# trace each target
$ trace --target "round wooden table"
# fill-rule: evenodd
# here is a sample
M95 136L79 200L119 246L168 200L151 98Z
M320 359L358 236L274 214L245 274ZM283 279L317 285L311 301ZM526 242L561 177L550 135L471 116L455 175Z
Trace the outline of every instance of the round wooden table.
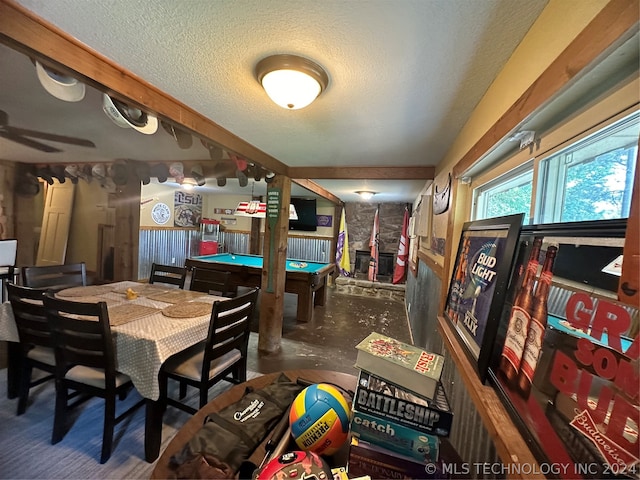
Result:
M349 374L324 370L286 370L288 371L266 374L235 386L212 400L189 419L177 433L160 457L151 475L151 479L164 479L175 478L175 471L168 466L171 456L180 451L183 447L198 431L203 426L205 417L212 412L217 412L241 399L247 386L256 389L265 387L283 373L294 382L299 378L315 383L333 383L347 390L355 391L356 385L356 377ZM267 435L264 442L255 450L248 460L259 466L265 455L264 444L270 435Z

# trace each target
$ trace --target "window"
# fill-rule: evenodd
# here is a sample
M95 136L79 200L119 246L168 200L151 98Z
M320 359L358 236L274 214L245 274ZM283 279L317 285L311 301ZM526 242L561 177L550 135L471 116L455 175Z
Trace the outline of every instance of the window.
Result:
M607 127L593 135L541 161L539 169L536 209L536 223L551 223L624 218L628 218L636 163L640 115L636 113L630 117Z
M474 206L471 218L475 220L518 213L525 213L524 225L535 224L628 218L638 153L638 140L640 132L640 112L635 112L548 156L527 161L520 166L474 189ZM537 188L534 196L533 187L534 171L537 171ZM534 204L534 217L530 217L532 201Z
M477 220L519 213L525 213L524 224L529 224L532 194L533 172L533 161L529 161L518 168L476 189L474 193L475 201L473 220Z

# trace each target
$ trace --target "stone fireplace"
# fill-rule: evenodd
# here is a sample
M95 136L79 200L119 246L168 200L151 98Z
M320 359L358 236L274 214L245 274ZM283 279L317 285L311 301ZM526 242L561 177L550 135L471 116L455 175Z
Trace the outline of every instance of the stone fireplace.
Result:
M392 253L378 252L378 270L377 281L391 281L393 275L394 263L394 254ZM354 271L354 276L357 278L367 278L369 265L369 262L371 255L369 250L356 250L355 266Z

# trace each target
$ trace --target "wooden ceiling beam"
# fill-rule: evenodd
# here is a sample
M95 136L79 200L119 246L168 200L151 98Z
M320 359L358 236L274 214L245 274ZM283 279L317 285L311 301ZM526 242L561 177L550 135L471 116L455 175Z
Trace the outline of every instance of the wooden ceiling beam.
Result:
M292 179L293 182L306 189L313 193L318 195L337 205L344 203L341 199L319 185L311 180L305 179Z
M137 105L147 111L184 127L194 134L211 142L252 162L258 163L272 172L288 176L288 166L225 129L211 120L129 71L79 41L67 33L43 20L35 14L13 0L0 0L0 42L9 46L63 72L67 73L100 90L128 103Z
M435 166L419 167L405 166L403 167L289 167L289 174L291 178L298 179L302 178L313 179L339 179L352 180L356 179L371 180L377 179L390 180L433 180L435 173Z

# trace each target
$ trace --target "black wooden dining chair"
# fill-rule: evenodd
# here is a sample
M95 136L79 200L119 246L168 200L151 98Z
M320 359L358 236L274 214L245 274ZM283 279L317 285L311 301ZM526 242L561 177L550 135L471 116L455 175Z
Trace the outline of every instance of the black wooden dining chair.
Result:
M224 271L197 267L193 267L191 271L191 280L189 289L192 291L204 292L208 294L212 294L226 297L231 296L230 287L230 281L231 273L228 271Z
M116 417L116 397L124 399L127 393L133 386L130 378L126 375L116 371L116 365L114 341L111 331L106 302L86 303L58 299L49 291L44 298L44 305L52 333L56 363L56 399L52 445L57 443L67 434L67 413L77 404L69 405L69 390L75 390L84 394L103 398L105 403L102 450L100 463L105 463L111 456L114 428L123 419L144 404L144 398Z
M60 290L71 287L87 285L87 281L86 264L83 262L64 265L34 266L24 267L22 270L23 285L34 288L44 288L52 290Z
M175 285L182 289L185 284L187 273L187 268L170 265L165 265L153 263L149 280L149 284L160 283Z
M7 287L8 298L11 305L19 336L20 363L19 397L17 411L17 415L23 414L26 410L30 388L34 387L54 378L55 368L55 359L50 328L48 322L43 302L44 298L44 290L20 286L8 282ZM32 375L34 368L44 371L48 374L32 380Z
M206 341L173 356L166 361L160 371L159 378L161 401L194 415L197 409L168 396L168 378L199 389L199 409L208 403L208 391L213 385L222 380L237 384L246 381L248 343L252 316L257 301L259 289L255 288L247 293L231 299L214 302Z

